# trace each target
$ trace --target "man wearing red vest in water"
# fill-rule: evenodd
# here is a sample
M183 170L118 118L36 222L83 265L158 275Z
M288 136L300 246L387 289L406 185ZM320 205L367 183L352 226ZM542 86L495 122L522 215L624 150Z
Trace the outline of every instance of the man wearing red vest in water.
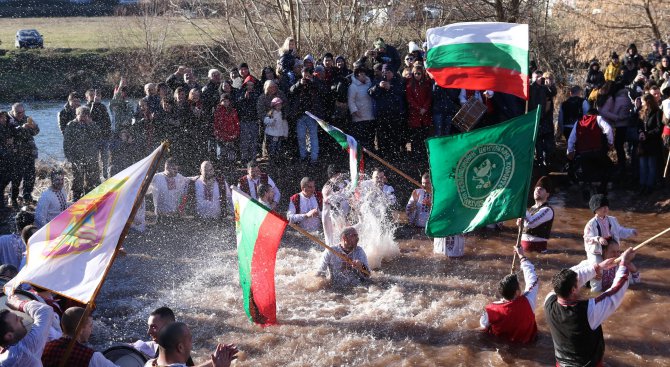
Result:
M321 230L321 219L320 217L322 209L323 201L321 193L315 190L315 184L314 180L308 177L304 177L300 182L301 192L293 195L290 199L287 217L290 222L297 224L304 229L311 232Z
M480 326L488 333L514 343L529 343L535 340L537 333L537 326L534 313L539 286L538 278L532 264L524 255L523 248L519 246L514 248L518 255L526 284L523 294L516 274L507 275L499 284L499 291L503 299L491 303L485 307L485 311L480 318Z

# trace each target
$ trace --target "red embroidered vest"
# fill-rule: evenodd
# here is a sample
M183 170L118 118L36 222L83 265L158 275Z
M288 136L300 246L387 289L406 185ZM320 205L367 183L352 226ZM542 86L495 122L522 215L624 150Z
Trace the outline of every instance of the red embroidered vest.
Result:
M489 320L490 325L487 332L501 338L503 338L511 342L522 343L527 343L531 342L536 338L537 332L537 327L534 313L530 306L530 304L525 296L520 296L511 301L502 303L492 303L486 306L486 310Z
M239 188L248 195L251 195L250 191L249 182L247 178L249 176L245 175L240 178L238 182L239 184ZM260 173L260 183L267 185L269 180L268 175L264 173Z
M296 214L303 214L305 213L301 213L300 204L300 193L297 193L290 197L290 201L293 203L296 210ZM323 200L323 198L321 192L315 191L314 194L316 198L319 210L322 210Z

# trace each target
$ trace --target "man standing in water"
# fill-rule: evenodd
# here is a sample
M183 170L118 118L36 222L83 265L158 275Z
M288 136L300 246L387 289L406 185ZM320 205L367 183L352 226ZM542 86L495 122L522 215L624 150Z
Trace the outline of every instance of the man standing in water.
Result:
M263 184L270 185L273 189L275 193L274 202L276 206L280 199L280 193L274 181L265 173L261 172L259 165L255 160L250 160L247 165L247 175L241 177L238 181L238 188L253 198L258 200L257 191L258 184Z
M514 247L520 259L521 268L523 271L525 283L525 289L522 294L516 273L508 275L500 281L498 290L503 298L499 301L493 302L486 306L485 311L480 319L480 325L486 332L504 339L510 342L523 343L529 343L535 340L537 333L537 326L534 313L539 286L538 278L535 272L533 264L525 257L523 247Z
M602 328L602 324L621 304L626 290L629 284L628 280L629 274L628 266L635 256L634 250L630 248L622 254L613 284L609 289L597 297L585 300L580 300L579 291L587 282L602 274L603 270L616 266L616 259L607 259L598 264L582 263L569 269L563 269L552 278L553 292L550 292L545 300L545 314L552 336L555 351L556 365L561 367L576 366L603 366L603 361L605 346Z
M549 176L543 176L537 182L534 189L533 195L535 203L531 208L527 210L526 215L523 219L523 233L521 239L521 245L525 251L546 252L547 248L547 242L550 236L554 217L554 211L548 204L548 199L552 192ZM520 225L521 219L517 219L517 225Z
M321 230L321 220L320 216L322 209L323 200L320 192L315 191L315 181L309 177L303 177L300 183L301 192L295 194L290 197L289 208L287 215L287 219L292 223L297 224L306 231L312 232Z
M192 335L187 325L180 322L174 322L165 326L160 332L158 337L159 351L158 355L155 359L148 362L144 365L151 366L156 365L178 367L186 366L190 358L192 347ZM226 367L230 366L231 361L237 358L237 354L238 350L236 346L231 344L218 344L217 348L210 357L211 361L201 364L200 366Z
M163 220L167 217L177 217L179 214L179 205L187 189L190 180L179 173L177 162L172 156L165 161L165 168L163 172L156 173L153 178L150 188L154 203L155 213L159 221Z
M330 272L331 284L335 287L342 288L360 285L363 281L369 277L356 268L362 268L369 271L367 257L364 250L358 246L358 233L354 227L345 227L341 234L339 246L332 248L336 251L351 259L356 267L346 262L329 250L325 250L322 257L321 264L316 276L325 277L327 272Z

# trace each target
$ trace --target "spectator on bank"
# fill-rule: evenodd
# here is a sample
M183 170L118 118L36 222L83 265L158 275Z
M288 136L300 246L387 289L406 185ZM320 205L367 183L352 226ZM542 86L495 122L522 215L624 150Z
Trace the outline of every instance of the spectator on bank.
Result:
M401 63L401 58L397 49L390 45L386 44L383 38L379 37L374 41L372 49L366 51L364 56L359 60L364 63L369 59L373 64L376 63L386 64L394 74L398 73Z
M263 121L265 126L265 138L267 146L268 154L273 163L278 163L286 157L284 146L284 142L288 137L288 122L284 117L282 111L283 100L276 96L272 101L270 110L266 114Z
M0 164L0 209L5 207L6 203L4 193L6 187L11 181L14 176L14 171L16 168L17 150L17 146L15 142L16 129L9 123L9 114L5 111L0 111L0 161L4 164ZM12 205L15 209L19 206L16 197L12 197L11 200Z
M240 121L240 153L242 161L248 161L256 158L259 151L258 143L259 131L259 117L257 111L257 107L259 96L258 90L255 86L257 80L248 73L247 68L246 77L235 105ZM245 69L240 67L241 70Z
M92 122L98 126L98 131L97 148L98 152L95 156L99 155L101 163L102 173L102 177L106 180L109 176L109 145L112 133L112 126L110 116L106 106L101 102L102 98L102 93L96 89L88 89L85 94L87 101L86 106L89 108Z
M604 74L605 81L610 81L615 82L621 75L620 70L621 72L621 65L618 54L614 50L611 55L610 60L606 67Z
M409 138L411 145L412 152L416 159L424 158L426 153L424 142L431 134L432 126L432 116L431 112L432 100L432 80L428 78L423 67L418 65L413 67L411 77L407 78L405 85L405 94L407 99L408 109L408 116Z
M176 90L179 86L185 86L184 79L184 74L188 68L183 65L179 65L176 71L167 78L165 82L168 87L172 90Z
M58 123L61 133L63 133L66 127L68 122L72 121L76 115L76 108L80 106L80 98L76 92L72 92L68 95L68 99L62 110L58 113Z
M600 69L600 63L596 60L591 61L585 82L586 86L585 91L585 96L589 99L591 92L595 89L599 89L605 82L605 78L604 74Z
M296 44L295 40L291 37L287 37L284 42L282 46L278 51L279 55L279 64L281 67L281 73L287 74L293 70L294 65L296 61L299 57L297 51Z
M144 87L145 97L142 98L146 102L150 112L153 113L159 112L161 108L161 99L158 93L157 83L147 83Z
M72 198L74 202L97 186L100 182L99 167L97 156L98 150L99 128L92 120L89 108L85 106L80 106L76 111L76 118L68 124L64 134L63 148L66 158L72 165L73 174L72 191Z
M559 130L563 135L566 141L567 141L574 126L584 115L589 108L588 102L583 98L582 94L583 90L581 86L575 85L570 88L570 97L563 102L559 107L558 122L557 126Z
M185 88L188 92L192 89L202 89L201 85L197 82L197 79L194 73L192 68L188 68L185 73L184 76L184 81L186 88ZM167 92L165 96L161 96L161 98L165 98L170 94L168 93Z
M325 113L324 99L326 96L326 91L325 86L322 81L314 78L314 69L307 67L303 67L301 79L291 87L289 95L294 99L296 116L298 116L296 128L300 159L304 162L308 161L307 152L307 134L309 134L310 155L309 160L310 164L315 164L319 157L318 123L304 112L309 111L319 118L326 118Z
M226 162L228 166L232 166L239 158L240 130L240 123L237 111L233 106L233 102L229 94L222 94L220 98L220 102L215 111L214 115L213 132L217 146L220 151L220 160Z
M374 81L368 92L375 102L375 116L376 122L375 133L377 140L377 144L381 154L388 159L395 159L401 151L403 142L406 142L406 129L404 122L406 108L405 95L405 86L404 81L397 76L388 65L384 64L382 68L382 78Z
M639 115L640 119L638 126L639 140L639 145L638 152L640 163L640 193L644 195L650 193L653 189L655 184L657 168L657 163L662 154L662 143L661 139L662 119L662 113L655 98L652 95L648 94L642 98L642 108Z
M645 60L644 59L638 52L636 45L632 42L628 47L626 51L626 55L624 57L624 63L625 65L626 61L631 60L635 68L638 68L641 61Z
M627 131L630 124L630 112L633 107L628 91L621 82L615 82L610 89L604 104L599 110L600 115L615 129L615 138L614 143L617 156L617 164L619 171L620 176L625 172L626 160L626 156L624 148L627 136Z
M433 81L432 86L432 117L434 129L434 135L437 136L449 135L451 131L451 127L452 121L459 109L458 102L458 90L443 88Z
M128 87L127 89L125 78L122 77L117 87L115 88L112 100L110 102L110 109L114 118L114 128L113 130L117 132L123 129L129 129L131 126L134 113L133 104L127 97Z
M372 97L367 93L372 84L370 79L367 75L366 70L362 68L356 68L351 79L351 84L348 88L348 108L351 114L352 122L348 131L358 142L362 146L372 149L374 141L374 103Z
M14 142L17 148L15 164L14 175L11 179L12 183L12 189L11 193L13 203L19 195L19 186L23 181L22 197L25 204L35 204L32 194L35 182L35 162L38 156L38 150L34 138L40 131L39 127L31 117L27 116L25 106L21 103L14 103L9 114L9 124L15 129Z

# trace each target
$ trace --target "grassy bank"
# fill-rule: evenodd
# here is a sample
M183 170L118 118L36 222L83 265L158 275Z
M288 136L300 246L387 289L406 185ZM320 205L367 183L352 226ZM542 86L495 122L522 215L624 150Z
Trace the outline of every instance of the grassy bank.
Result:
M0 49L14 49L14 42L16 31L20 29L36 29L44 35L44 48L70 48L93 49L104 48L135 47L142 48L146 43L145 30L149 29L153 31L155 36L164 32L166 36L163 44L168 47L194 43L200 41L199 36L193 26L181 17L153 17L147 18L135 16L120 16L116 17L82 17L1 19L0 24Z

